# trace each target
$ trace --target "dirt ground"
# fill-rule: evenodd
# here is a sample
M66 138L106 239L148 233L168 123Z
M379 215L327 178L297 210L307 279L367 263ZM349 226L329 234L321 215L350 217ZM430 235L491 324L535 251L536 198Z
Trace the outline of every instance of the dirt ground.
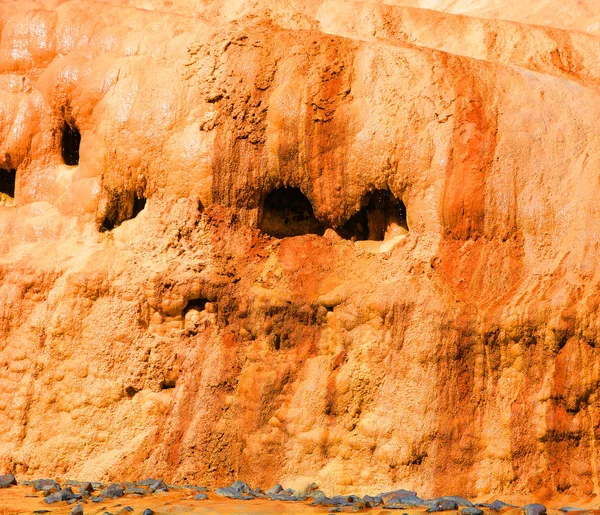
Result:
M107 512L116 515L126 507L131 507L134 511L122 512L121 514L141 515L146 508L151 508L157 515L186 513L187 514L220 515L230 514L243 515L300 514L328 514L332 508L313 507L306 503L293 503L258 500L243 502L224 499L208 492L209 500L195 501L187 488L143 497L131 495L97 504L89 502L83 504L85 514L103 514ZM31 486L16 486L8 489L0 490L0 515L47 513L51 515L69 515L74 506L63 502L48 505L43 502L44 497L39 493L35 493ZM396 513L404 515L420 515L426 513L425 509L399 510L392 510L379 507L364 512L375 515L391 515ZM587 502L590 506L584 508L582 503L572 503L576 506L581 506L581 511L572 511L569 515L600 515L600 510L591 509L591 502ZM509 509L498 512L488 512L503 515L522 515L522 509ZM553 506L548 508L548 515L565 515ZM446 513L457 515L455 511Z

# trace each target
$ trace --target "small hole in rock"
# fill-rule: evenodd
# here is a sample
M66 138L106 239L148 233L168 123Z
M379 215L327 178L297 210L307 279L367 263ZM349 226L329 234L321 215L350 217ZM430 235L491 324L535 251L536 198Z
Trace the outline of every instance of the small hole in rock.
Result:
M165 378L162 382L160 386L161 391L162 390L175 388L176 384L176 380L175 379Z
M116 224L115 220L111 219L113 218L109 216L107 216L103 221L102 225L100 229L101 232L111 231L115 228Z
M395 197L389 190L376 190L366 195L363 201L363 207L342 226L337 231L342 238L353 240L364 240L383 241L386 237L406 234L408 230L406 208L403 202Z
M200 298L196 299L189 299L184 309L184 313L190 310L190 309L194 309L200 311L204 310L208 301L208 299L204 298Z
M132 204L129 203L127 197L123 198L117 194L113 193L109 198L108 207L106 211L105 216L100 227L100 232L111 231L125 221L135 218L146 206L146 198L142 196L134 195ZM131 208L131 215L129 215L126 208L128 204Z
M141 198L136 195L134 198L132 217L133 218L134 218L145 208L146 204L146 199L145 197L141 197Z
M129 387L126 387L125 391L128 397L131 398L135 396L138 392L138 391L139 390L132 386L127 386Z
M16 169L0 169L0 194L4 194L14 199L16 180Z
M67 165L71 166L75 166L79 164L79 154L81 138L79 130L74 126L67 124L63 126L61 146L63 162Z
M262 231L272 236L280 238L311 234L323 235L325 228L316 218L310 201L298 188L286 187L274 190L267 195L264 201L262 219L259 226Z
M279 335L274 335L273 340L273 345L275 350L280 350L281 344L281 340Z
M184 327L186 334L191 335L196 334L201 328L210 319L206 309L207 307L208 299L204 298L199 298L197 299L190 299L183 310Z

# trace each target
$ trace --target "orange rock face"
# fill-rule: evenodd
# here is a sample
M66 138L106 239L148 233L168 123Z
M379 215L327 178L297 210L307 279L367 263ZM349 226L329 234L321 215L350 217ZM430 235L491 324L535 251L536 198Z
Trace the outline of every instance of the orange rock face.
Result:
M159 475L171 481L221 485L238 478L266 488L278 480L294 487L315 480L326 491L366 493L402 485L425 495L584 497L600 493L599 303L600 165L600 18L577 3L542 1L531 11L500 0L448 2L241 1L21 1L0 3L0 466L23 477L66 476L90 480Z

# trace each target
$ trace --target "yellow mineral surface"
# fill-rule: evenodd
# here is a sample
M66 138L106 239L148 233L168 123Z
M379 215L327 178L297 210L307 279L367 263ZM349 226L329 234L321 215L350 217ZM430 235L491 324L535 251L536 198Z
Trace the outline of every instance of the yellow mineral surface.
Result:
M0 473L13 472L20 479L48 477L110 482L159 476L172 483L224 486L239 478L265 490L278 482L296 489L315 481L326 493L371 494L403 486L427 497L452 494L483 500L591 502L600 489L600 7L597 0L425 0L355 1L333 0L3 0L0 7ZM10 498L28 499L20 486L0 492L4 507ZM37 497L23 509L43 509Z

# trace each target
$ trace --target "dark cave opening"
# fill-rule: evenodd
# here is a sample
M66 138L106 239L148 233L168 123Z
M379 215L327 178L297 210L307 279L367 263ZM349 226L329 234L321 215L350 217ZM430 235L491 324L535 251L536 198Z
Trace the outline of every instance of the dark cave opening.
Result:
M192 335L197 334L201 327L205 325L207 321L207 312L206 308L209 301L207 298L196 298L194 299L189 299L182 312L183 318L183 325L186 335Z
M100 228L100 232L104 232L113 230L115 228L116 224L115 220L111 219L113 218L108 216L103 220L103 222Z
M0 169L0 192L7 195L13 199L15 194L16 176L16 169Z
M382 241L392 232L401 234L408 232L406 207L402 201L398 199L388 190L379 189L369 193L364 198L362 203L363 207L337 230L338 234L343 238L355 241L365 240Z
M133 219L139 215L140 213L146 206L147 199L145 197L135 194L131 206L131 216L124 216L123 207L129 202L122 201L118 194L111 195L111 200L99 230L103 232L111 231L125 221Z
M79 164L79 154L81 138L79 130L74 126L65 123L62 130L61 149L63 161L67 166L75 166Z
M133 218L134 218L145 208L146 204L146 198L142 196L143 197L138 197L137 193L134 199L132 217Z
M189 299L183 311L184 314L188 312L189 310L194 309L198 311L202 311L205 310L206 305L208 301L208 299L204 298L199 298L195 299Z
M176 380L173 378L164 378L160 385L160 390L163 390L172 389L176 387Z
M322 236L325 230L324 225L316 219L310 200L298 188L284 187L271 191L266 197L263 206L262 219L259 226L262 231L274 237L281 238L312 234Z
M126 396L127 394L128 398L132 398L137 394L139 390L136 388L130 385L125 388Z

